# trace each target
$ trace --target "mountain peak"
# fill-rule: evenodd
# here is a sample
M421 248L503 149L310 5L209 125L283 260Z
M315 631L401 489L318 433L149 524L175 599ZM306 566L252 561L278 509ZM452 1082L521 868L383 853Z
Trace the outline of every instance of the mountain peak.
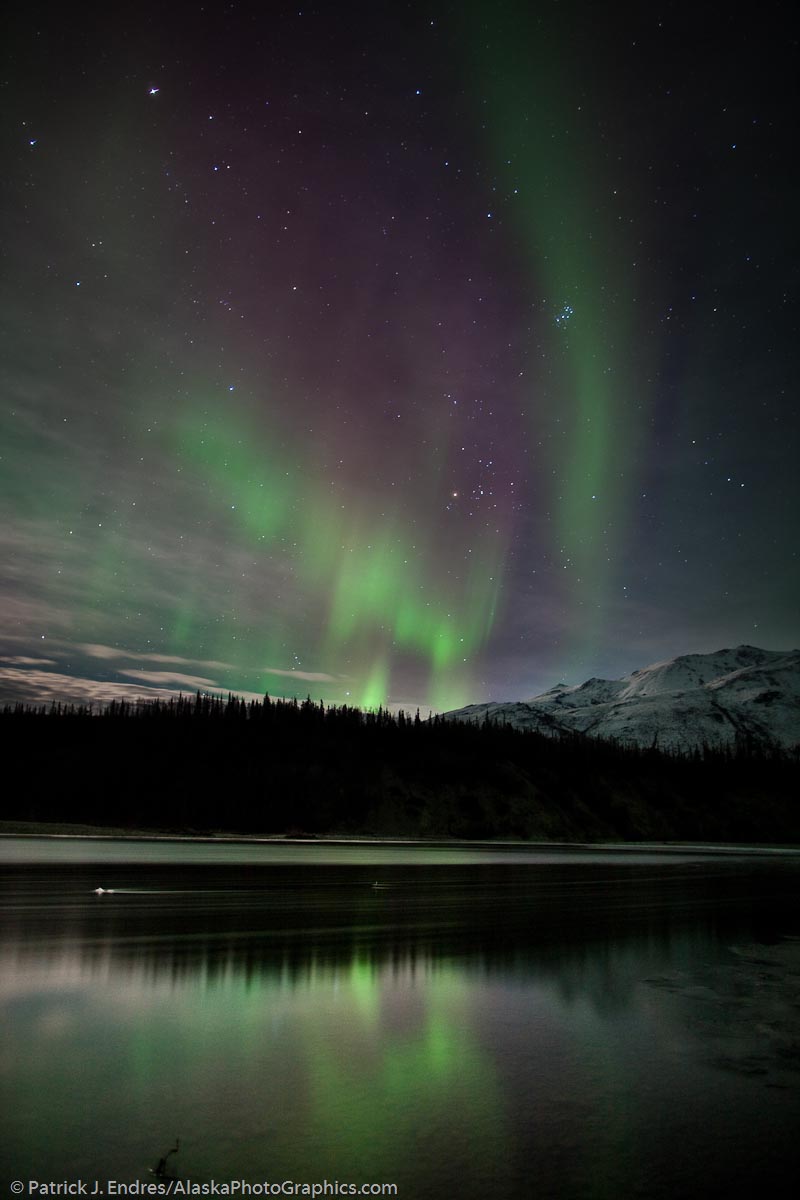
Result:
M495 720L524 728L580 732L630 743L685 751L704 745L728 745L743 737L765 745L776 744L788 749L800 745L800 651L770 651L749 644L705 654L690 653L639 668L617 681L593 677L578 685L558 684L527 701L472 706L447 714L457 720L474 720L478 710Z

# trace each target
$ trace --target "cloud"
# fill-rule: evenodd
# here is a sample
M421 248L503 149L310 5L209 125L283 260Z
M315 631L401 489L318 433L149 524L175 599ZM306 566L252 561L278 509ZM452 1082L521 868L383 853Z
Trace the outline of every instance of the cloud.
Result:
M119 683L112 683L40 670L20 670L12 668L0 668L0 698L4 702L19 702L37 704L54 702L95 703L106 703L116 699L134 700L177 697L178 691Z
M104 705L114 700L134 701L178 698L181 689L116 682L109 682L39 670L22 670L11 667L0 667L0 703L48 704L54 702ZM208 685L207 681L200 681L199 690L212 692L225 697L229 689ZM233 693L242 700L263 700L262 694L238 689ZM193 682L192 690L198 690Z
M59 636L68 632L73 623L73 616L67 608L57 606L31 596L13 594L11 590L5 588L0 594L0 633L4 640L30 644L41 641L49 640L56 630Z
M228 662L215 662L202 659L185 659L176 654L139 654L134 650L122 650L117 646L103 646L95 642L84 642L75 648L89 655L89 659L127 659L133 662L172 662L181 666L196 666L213 667L217 671L236 671L235 667Z
M143 661L167 664L199 665L208 668L219 670L238 670L234 665L222 661L187 658L154 653L146 654L130 655L126 656Z
M226 690L213 680L207 678L166 671L160 672L156 671L148 672L137 669L119 670L120 675L159 685L175 684L195 690Z
M21 656L0 656L0 662L15 666L40 666L57 665L56 660L47 658L40 658Z
M347 677L341 676L336 676L322 672L309 672L291 669L290 670L267 667L263 667L260 672L269 674L300 679L304 681L317 682L338 682Z
M115 648L97 644L83 644L75 647L91 657L101 659L111 659L130 656Z
M155 653L138 653L100 644L88 643L76 647L90 657L105 660L123 659L141 662L194 666L198 666L212 670L240 671L235 665L221 661L207 660ZM323 672L311 672L294 669L263 667L258 670L257 674L268 674L297 679L308 682L338 682L346 677L333 675ZM121 670L120 674L131 674L130 670Z
M198 665L217 670L237 670L234 665L220 661L206 660L154 653L143 653L129 651L100 644L84 643L75 647L90 657L106 660L120 659L167 664L188 665Z

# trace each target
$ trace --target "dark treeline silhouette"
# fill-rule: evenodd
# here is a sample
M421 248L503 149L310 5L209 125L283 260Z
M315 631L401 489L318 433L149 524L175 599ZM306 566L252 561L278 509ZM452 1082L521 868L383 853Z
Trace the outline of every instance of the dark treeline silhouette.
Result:
M431 719L297 701L221 699L200 694L168 701L114 702L101 709L75 705L5 706L0 717L7 777L22 781L6 791L3 819L203 833L282 834L363 834L431 837L577 840L662 839L753 841L800 841L800 760L773 747L744 743L725 749L706 747L683 756L574 735L551 737L494 723L468 724L437 716Z

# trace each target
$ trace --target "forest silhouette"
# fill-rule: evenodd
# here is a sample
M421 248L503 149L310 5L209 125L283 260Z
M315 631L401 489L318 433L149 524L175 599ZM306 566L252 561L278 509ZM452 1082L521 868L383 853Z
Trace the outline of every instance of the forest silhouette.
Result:
M432 838L582 841L631 840L800 841L800 755L745 741L729 748L702 747L689 754L673 754L574 735L546 735L486 721L478 726L436 715L431 718L303 701L222 699L201 694L164 701L114 702L103 708L59 704L6 706L0 714L8 778L19 781L6 789L5 821L72 823L178 833L295 836L373 835Z

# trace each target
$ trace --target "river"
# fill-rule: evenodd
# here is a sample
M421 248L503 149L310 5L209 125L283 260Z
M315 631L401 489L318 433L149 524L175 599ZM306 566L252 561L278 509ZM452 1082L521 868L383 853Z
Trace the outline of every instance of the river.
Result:
M2 1014L0 1186L29 1181L84 1181L105 1194L108 1181L158 1181L152 1170L180 1138L163 1177L174 1190L236 1184L395 1184L400 1198L714 1196L740 1190L782 1195L800 1170L800 853L666 847L653 849L229 843L147 840L5 838L0 841L0 1003Z

